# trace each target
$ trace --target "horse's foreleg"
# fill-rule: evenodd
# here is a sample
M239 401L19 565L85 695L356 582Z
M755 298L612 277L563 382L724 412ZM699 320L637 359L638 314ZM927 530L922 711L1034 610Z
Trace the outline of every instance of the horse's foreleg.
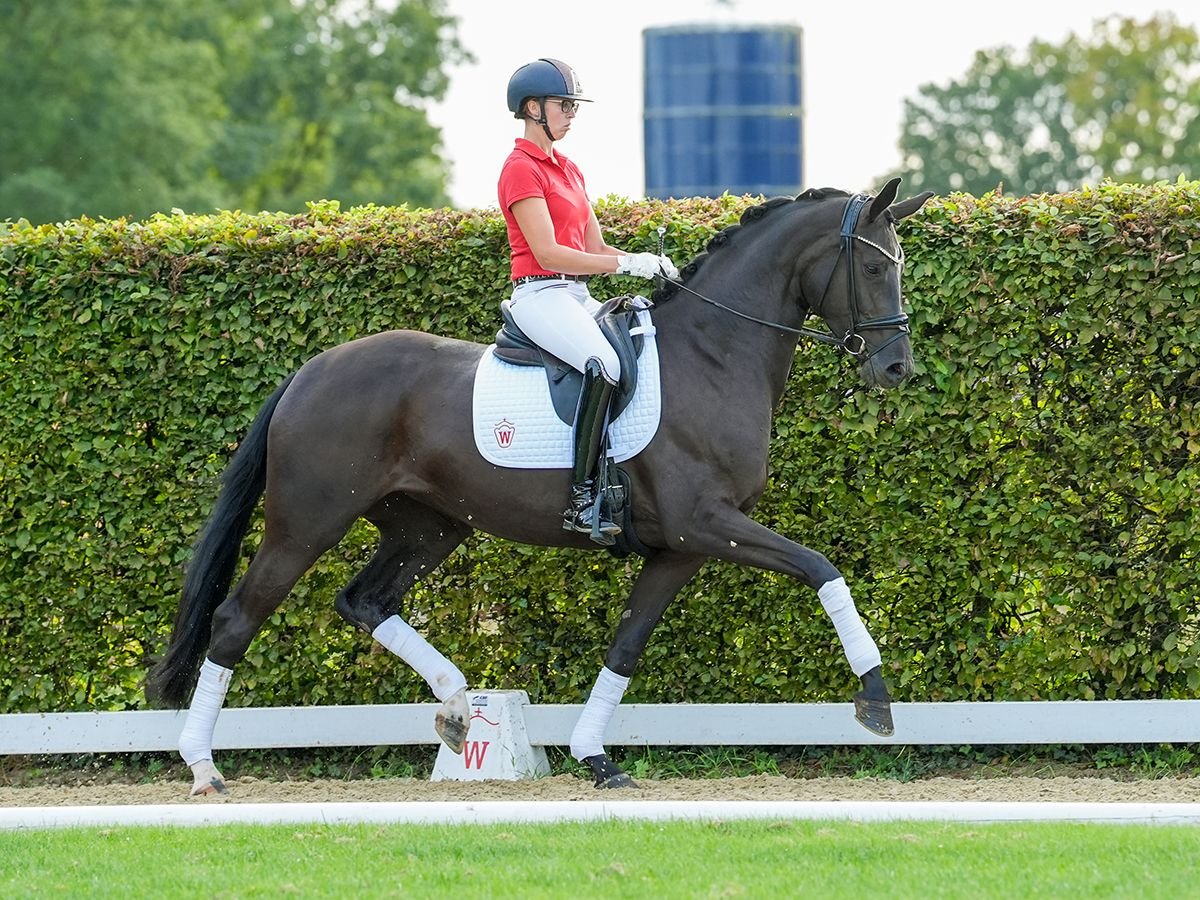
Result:
M624 694L631 676L652 632L669 604L704 562L703 558L670 553L662 553L646 562L636 582L607 655L605 667L600 672L570 739L570 751L573 757L590 766L597 786L606 788L632 786L632 780L607 757L603 745L604 733Z
M890 696L883 678L880 652L857 610L848 586L838 570L822 554L779 535L732 507L721 507L696 518L704 530L682 536L681 540L694 549L699 548L720 559L790 575L816 590L821 603L835 628L852 671L860 678L863 688L854 698L856 719L869 730L881 736L890 736L894 733Z
M844 579L840 577L826 582L818 589L818 596L837 633L852 671L860 678L863 688L854 698L856 719L869 730L882 736L890 736L895 733L891 711L891 700L882 673L882 658L877 646L864 624Z

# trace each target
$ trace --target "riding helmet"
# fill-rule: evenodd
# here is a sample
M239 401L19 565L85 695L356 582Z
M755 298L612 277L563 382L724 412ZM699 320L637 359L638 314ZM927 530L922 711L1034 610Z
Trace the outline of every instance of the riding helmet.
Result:
M507 104L516 119L522 118L521 109L525 100L529 98L561 97L578 101L591 102L582 95L580 83L573 69L562 61L542 57L519 68L510 78L507 90Z

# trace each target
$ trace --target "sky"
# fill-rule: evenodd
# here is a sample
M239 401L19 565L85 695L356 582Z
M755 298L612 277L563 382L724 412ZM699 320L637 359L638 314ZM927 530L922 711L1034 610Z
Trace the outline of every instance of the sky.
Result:
M1070 34L1090 35L1094 21L1116 14L1144 21L1156 12L1172 12L1180 23L1200 30L1200 0L1004 0L994 3L948 3L944 0L821 0L733 0L727 4L704 0L612 0L590 3L519 0L447 0L448 11L459 19L459 37L476 62L449 67L450 88L444 101L429 107L430 119L442 130L445 154L452 168L449 192L455 208L495 207L498 170L522 128L506 109L505 92L509 76L522 64L542 56L560 59L573 66L592 104L586 104L559 148L582 168L592 200L611 194L634 198L644 197L642 117L642 31L649 27L691 24L792 25L802 27L802 79L805 143L803 150L804 187L837 187L851 192L876 190L886 176L901 175L897 146L905 98L915 98L922 84L945 85L964 76L978 50L1008 46L1022 51L1035 39L1061 43Z

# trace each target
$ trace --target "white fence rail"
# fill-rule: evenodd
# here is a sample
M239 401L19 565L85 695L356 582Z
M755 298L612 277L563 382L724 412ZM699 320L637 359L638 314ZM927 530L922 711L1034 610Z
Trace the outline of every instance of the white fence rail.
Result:
M897 735L879 739L854 722L852 704L631 704L618 707L605 738L607 746L903 745L1177 743L1200 743L1200 700L1153 700L1145 701L1075 701L898 703L893 705ZM214 749L438 744L433 725L436 703L314 707L238 708L223 711L216 727ZM0 755L23 755L174 750L186 714L178 711L135 711L125 712L18 714L0 715ZM523 712L532 745L566 746L581 705L526 705Z

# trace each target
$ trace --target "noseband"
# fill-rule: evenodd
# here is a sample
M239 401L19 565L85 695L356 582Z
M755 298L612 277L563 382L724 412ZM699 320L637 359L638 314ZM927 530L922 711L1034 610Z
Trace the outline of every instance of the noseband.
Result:
M796 328L749 315L705 296L677 281L666 282L718 308L750 321L837 347L863 363L903 336L910 333L908 316L902 311L896 315L863 320L859 311L854 268L854 242L859 241L872 247L897 266L902 266L904 257L902 247L896 255L872 241L854 233L862 208L873 199L870 195L861 193L850 198L843 215L840 231L839 253L817 306L813 306L800 297L807 308L824 318L823 307L839 261L844 253L847 261L847 283L849 299L850 328L841 338L832 333L804 327ZM870 351L861 331L895 328L897 332L879 347Z
M893 254L874 242L854 233L862 208L873 198L869 195L859 193L848 201L841 224L839 254L817 307L808 307L824 319L823 307L841 256L845 252L850 316L850 327L846 334L839 339L832 335L833 341L849 354L864 362L903 336L910 333L908 316L902 311L895 315L863 320L859 311L855 277L854 252L854 242L859 241L872 247L899 268L903 266L903 251L900 247L897 254ZM896 333L879 347L869 351L861 332L880 329L896 329Z

